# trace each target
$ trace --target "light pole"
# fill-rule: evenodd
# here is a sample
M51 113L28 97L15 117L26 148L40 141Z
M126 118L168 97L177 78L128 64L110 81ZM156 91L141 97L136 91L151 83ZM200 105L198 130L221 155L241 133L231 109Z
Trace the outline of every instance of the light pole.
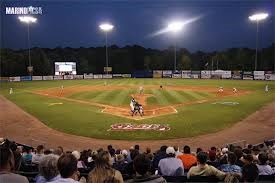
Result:
M256 13L258 14L254 14L250 16L249 15L249 20L254 21L252 22L256 22L256 30L257 28L256 35L256 46L255 61L255 72L257 69L257 59L258 53L257 55L258 51L258 26L259 22L267 18L268 16L268 14L266 13Z
M28 69L29 74L32 75L33 68L32 67L31 61L30 46L30 37L29 24L34 23L38 22L37 21L37 18L30 16L21 16L17 18L21 21L20 22L26 23L27 24L28 40L28 59L29 63L27 64L29 64Z
M114 27L113 25L108 23L103 23L105 24L101 24L99 27L101 30L105 32L105 45L106 49L105 53L106 61L106 73L108 76L108 56L107 41L107 33L113 29Z
M167 28L169 32L170 31L174 33L176 33L182 30L184 24L181 22L171 22L168 26ZM176 40L175 38L174 53L174 71L176 71L176 66L177 62L176 57Z

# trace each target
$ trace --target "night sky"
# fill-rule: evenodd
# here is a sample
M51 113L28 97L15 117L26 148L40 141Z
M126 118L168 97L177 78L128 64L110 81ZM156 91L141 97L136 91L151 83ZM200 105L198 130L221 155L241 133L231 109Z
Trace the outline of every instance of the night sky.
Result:
M18 21L17 15L5 15L5 6L41 6L44 14L36 16L39 22L30 26L31 36L31 47L55 48L56 47L89 47L104 46L105 42L104 33L99 30L98 25L102 22L110 22L116 27L108 36L109 44L115 44L121 47L134 44L149 48L165 49L172 45L176 42L177 46L186 48L193 52L199 50L205 51L222 50L234 47L244 47L255 48L256 42L256 23L249 21L248 16L259 11L264 11L269 13L269 18L260 24L259 46L266 47L271 45L275 40L275 0L258 0L260 1L249 0L237 1L233 0L229 1L197 0L190 1L182 0L103 0L80 1L72 0L45 0L41 1L15 0L16 1L1 0L1 28L2 34L1 47L17 49L22 48L27 48L27 26ZM180 20L184 21L199 17L199 19L185 26L182 32L175 35L168 33L152 36L156 32L166 27L171 20Z

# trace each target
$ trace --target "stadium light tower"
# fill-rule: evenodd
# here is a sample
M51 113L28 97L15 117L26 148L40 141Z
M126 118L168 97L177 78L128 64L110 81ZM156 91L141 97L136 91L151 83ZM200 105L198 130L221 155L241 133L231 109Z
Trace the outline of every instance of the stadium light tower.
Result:
M258 44L258 25L260 21L262 21L268 17L268 14L266 13L256 13L258 14L254 14L250 16L249 15L249 20L255 22L256 22L257 27L256 40L256 46L255 61L255 72L257 69L257 60Z
M30 35L29 26L31 23L35 23L37 22L37 18L30 16L20 16L17 18L21 21L20 22L26 23L27 24L28 36L28 59L29 63L28 70L29 74L32 75L33 69L31 62L30 47Z
M103 31L105 32L105 39L106 55L106 73L108 76L108 56L107 41L107 33L111 31L114 27L112 24L106 23L104 23L100 25L99 24L99 28Z
M181 22L172 22L168 25L167 30L173 33L177 33L181 31L183 27L184 24ZM176 56L176 42L175 40L174 51L174 71L176 71L176 61L177 63Z

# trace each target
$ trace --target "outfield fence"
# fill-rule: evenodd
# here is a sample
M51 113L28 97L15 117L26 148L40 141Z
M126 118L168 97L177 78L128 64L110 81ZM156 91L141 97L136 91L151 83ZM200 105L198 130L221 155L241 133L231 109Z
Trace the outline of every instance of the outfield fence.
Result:
M275 81L275 72L271 71L240 71L236 70L232 71L224 70L217 70L213 71L207 70L196 71L188 70L177 71L167 70L154 70L152 71L135 71L131 73L119 74L96 74L92 73L80 75L59 75L37 76L22 76L4 77L0 77L0 80L3 82L34 81L45 80L70 80L93 79L102 79L123 78L161 78L184 79L222 79L245 80L258 80Z

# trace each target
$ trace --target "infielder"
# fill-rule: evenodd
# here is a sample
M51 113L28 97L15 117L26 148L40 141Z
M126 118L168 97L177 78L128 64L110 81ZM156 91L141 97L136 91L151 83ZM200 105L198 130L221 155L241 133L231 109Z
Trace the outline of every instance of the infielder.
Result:
M234 86L233 91L233 93L237 93L237 90Z
M224 91L223 88L224 87L219 87L219 88L218 92L221 93Z
M140 86L139 89L139 94L143 94L144 93L144 89L143 86Z

